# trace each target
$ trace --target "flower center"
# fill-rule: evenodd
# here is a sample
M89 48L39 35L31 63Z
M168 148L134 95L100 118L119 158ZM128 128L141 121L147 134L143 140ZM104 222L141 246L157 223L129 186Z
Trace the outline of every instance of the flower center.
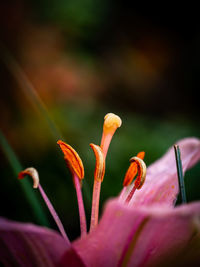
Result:
M94 144L90 144L95 156L96 160L94 175L94 180L91 212L90 231L94 230L98 224L99 206L100 194L101 188L101 184L103 180L105 172L105 162L109 146L113 136L116 130L121 126L122 122L119 116L112 113L108 113L104 118L103 131L100 146ZM87 227L86 218L83 200L82 196L81 187L82 181L84 177L84 167L81 159L78 154L71 146L60 140L58 140L58 144L63 152L66 163L70 170L71 171L76 192L79 211L80 224L81 236L85 236L87 232ZM130 202L136 189L140 189L143 185L145 180L146 174L146 166L143 160L145 153L141 152L136 155L138 156L130 158L130 166L127 171L125 177L123 184L124 187L120 196L119 200L123 200L126 204ZM21 179L28 175L32 177L33 181L33 187L38 188L58 227L61 233L65 239L69 242L69 240L64 230L63 226L50 201L44 191L39 182L39 176L37 172L34 168L27 168L19 174L18 178ZM133 181L135 177L137 173L137 178Z

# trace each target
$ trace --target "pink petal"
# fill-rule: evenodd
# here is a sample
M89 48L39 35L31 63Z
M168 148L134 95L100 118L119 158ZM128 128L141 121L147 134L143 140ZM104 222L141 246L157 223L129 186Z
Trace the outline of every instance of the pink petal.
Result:
M200 211L200 202L188 205L183 205L178 208L163 207L157 206L135 208L126 206L122 204L117 200L112 200L107 205L103 216L97 229L86 237L73 243L73 247L87 266L93 266L97 267L104 266L157 266L156 264L165 262L167 255L172 261L181 261L183 257L188 260L196 264L200 264L200 225L199 221ZM189 253L194 250L193 254Z
M47 266L49 267L54 266L58 266L59 262L61 258L64 254L71 246L67 245L66 241L58 234L56 232L43 227L36 226L32 224L24 224L10 221L6 219L0 218L0 263L2 263L6 266L27 266L25 267L34 266Z
M176 200L179 191L177 173L175 157L173 146L162 158L158 160L147 168L147 175L146 180L143 186L140 190L136 190L133 198L130 204L135 206L143 204L150 205L156 203L172 206ZM184 174L187 169L189 169L200 160L200 140L195 138L187 138L177 142L180 148L183 168Z

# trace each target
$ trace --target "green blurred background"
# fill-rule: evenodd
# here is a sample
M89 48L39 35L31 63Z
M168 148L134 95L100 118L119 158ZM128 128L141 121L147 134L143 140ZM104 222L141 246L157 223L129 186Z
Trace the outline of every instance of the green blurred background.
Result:
M28 221L56 228L37 191L30 189L31 180L18 181L15 174L23 167L34 166L39 171L41 183L56 209L70 238L73 239L79 235L79 223L76 197L71 177L56 142L61 137L76 149L83 161L85 168L85 179L83 185L83 194L88 220L89 220L95 162L93 153L89 145L92 141L95 145L100 143L104 115L109 112L114 112L122 118L123 124L114 137L109 150L106 165L106 173L101 192L101 210L105 200L118 194L121 189L124 175L129 165L129 158L143 149L146 153L145 161L148 165L162 155L175 142L183 137L192 136L200 137L198 92L199 88L200 37L198 16L194 7L155 6L131 6L128 1L97 0L19 1L0 1L0 71L1 93L0 102L1 148L0 215L17 221ZM199 185L200 163L186 174L186 193L189 201L200 199ZM48 223L38 209L34 212L23 189L28 190L28 197L32 200L36 196L43 209L42 213L47 217ZM32 83L34 92L27 79Z

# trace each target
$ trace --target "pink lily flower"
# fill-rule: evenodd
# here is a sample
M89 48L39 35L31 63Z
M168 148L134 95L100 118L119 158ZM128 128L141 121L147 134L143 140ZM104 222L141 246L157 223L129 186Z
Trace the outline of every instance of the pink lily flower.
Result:
M140 153L135 157L131 158L131 164L125 176L124 187L119 196L108 201L105 206L100 222L98 223L99 204L100 192L105 170L105 161L108 148L114 133L121 124L121 120L118 116L109 113L105 118L102 138L100 147L91 143L96 159L96 166L94 176L94 182L90 229L88 234L86 223L83 201L81 191L81 185L84 175L83 163L77 153L73 148L61 141L57 141L64 154L65 159L72 173L77 196L80 218L81 237L77 240L70 242L60 221L53 207L40 184L38 175L35 169L29 168L19 174L19 178L23 178L27 174L34 179L34 187L39 189L60 230L61 234L46 228L30 224L25 224L9 221L4 218L0 219L0 262L7 266L86 266L90 267L113 266L196 266L200 266L200 202L185 204L174 207L179 190L176 164L173 147L165 155L147 168L143 160L145 153ZM181 152L183 172L195 165L200 159L200 140L196 138L187 138L177 142ZM137 173L139 175L133 180Z

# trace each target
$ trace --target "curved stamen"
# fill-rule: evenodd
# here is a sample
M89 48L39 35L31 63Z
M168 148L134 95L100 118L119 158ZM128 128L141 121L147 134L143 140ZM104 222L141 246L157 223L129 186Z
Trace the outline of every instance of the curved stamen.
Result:
M125 177L123 183L123 188L121 192L119 197L119 201L123 201L126 197L128 193L130 190L130 186L137 173L137 169L138 169L136 162L131 162L131 163L125 175ZM145 154L146 153L142 151L137 154L137 157L142 159L143 161Z
M130 160L131 163L134 162L138 165L137 166L138 175L135 181L134 180L134 185L128 195L125 201L126 203L130 203L129 202L131 199L133 195L136 190L137 189L141 189L145 181L146 175L146 165L143 160L138 157L132 157Z
M25 170L20 172L18 176L18 179L22 179L27 175L29 175L33 180L33 188L38 188L40 192L42 197L46 204L51 214L54 219L55 222L63 237L69 245L70 243L70 242L65 231L61 221L58 216L54 208L46 194L43 189L39 182L39 177L38 173L36 169L32 167L26 169Z
M60 147L64 155L64 158L72 174L73 178L74 185L76 190L77 199L79 212L80 224L81 236L82 236L86 235L87 231L87 227L85 211L84 206L81 189L81 181L84 177L84 169L82 161L78 154L71 146L60 140L57 143Z
M105 158L102 150L100 146L92 144L90 144L91 148L92 148L95 155L96 161L95 169L94 174L93 196L92 202L91 219L90 227L90 231L94 230L98 223L99 205L100 193L101 187L101 183L103 180L105 172Z
M137 164L134 160L133 163L132 161L125 175L124 182L123 181L123 186L125 187L131 184L137 173L137 168L138 170ZM143 152L139 152L137 155L137 157L143 160L145 155L145 152L141 151Z

